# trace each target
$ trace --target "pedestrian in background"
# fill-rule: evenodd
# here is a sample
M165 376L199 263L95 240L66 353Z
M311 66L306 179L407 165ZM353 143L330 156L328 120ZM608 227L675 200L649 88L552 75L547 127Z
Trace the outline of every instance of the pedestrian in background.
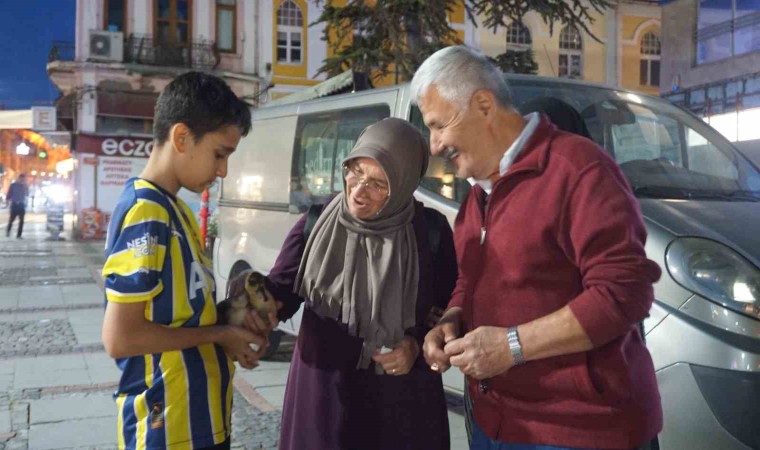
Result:
M16 181L11 184L7 193L7 200L10 206L10 216L8 226L7 224L6 236L10 237L12 226L16 218L20 219L17 229L17 238L21 240L23 231L26 209L26 202L29 191L26 182L26 175L22 173L18 177Z
M219 177L226 177L228 158L251 127L249 107L219 78L198 72L189 72L178 77L168 85L157 100L154 123L154 147L147 165L139 177L129 180L118 202L109 225L103 274L107 301L102 335L106 352L117 361L122 374L115 396L118 409L118 448L147 448L230 449L233 358L246 368L253 368L266 347L266 339L240 327L216 325L215 288L210 262L203 251L198 225L191 210L176 194L182 187L199 194ZM250 348L251 343L259 347L258 353Z

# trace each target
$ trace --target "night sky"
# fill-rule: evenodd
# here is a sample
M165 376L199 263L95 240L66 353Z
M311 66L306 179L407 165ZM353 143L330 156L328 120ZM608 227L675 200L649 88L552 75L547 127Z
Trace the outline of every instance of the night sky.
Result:
M33 105L50 105L60 94L49 80L46 70L47 58L53 40L74 42L76 0L0 0L0 109L27 109Z

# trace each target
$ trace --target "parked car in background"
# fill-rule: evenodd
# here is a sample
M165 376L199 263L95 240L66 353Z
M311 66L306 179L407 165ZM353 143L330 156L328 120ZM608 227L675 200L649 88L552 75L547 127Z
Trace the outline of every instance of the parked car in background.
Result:
M739 449L760 448L760 295L760 174L756 166L703 121L661 99L576 81L507 75L516 106L540 97L558 98L578 109L595 141L616 159L639 200L648 230L647 255L661 266L664 275L655 286L656 301L645 324L647 344L655 362L666 424L659 438L661 449ZM249 267L267 274L273 265L286 235L310 204L323 201L342 188L341 162L364 127L388 115L408 119L426 133L419 110L410 103L408 85L390 87L253 110L253 128L230 159L228 176L223 182L219 207L219 236L215 245L215 276L219 287L236 275ZM470 184L454 177L454 168L440 158L433 158L416 198L443 212L452 222ZM298 334L300 314L281 326L280 332ZM458 376L456 371L449 371L448 377Z

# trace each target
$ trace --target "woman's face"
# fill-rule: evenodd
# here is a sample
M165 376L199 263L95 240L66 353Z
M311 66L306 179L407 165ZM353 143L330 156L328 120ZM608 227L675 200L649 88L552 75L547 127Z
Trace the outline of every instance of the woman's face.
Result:
M388 179L382 167L373 159L364 157L349 160L343 168L349 212L355 217L362 220L370 220L376 216L386 203L390 195Z

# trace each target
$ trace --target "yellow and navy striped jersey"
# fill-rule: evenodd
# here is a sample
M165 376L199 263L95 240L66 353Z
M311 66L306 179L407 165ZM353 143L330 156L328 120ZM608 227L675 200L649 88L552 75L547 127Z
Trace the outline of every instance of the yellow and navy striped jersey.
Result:
M106 245L106 262L103 269L107 302L125 303L145 302L145 319L155 323L172 327L198 327L216 324L215 289L209 262L201 249L198 225L191 211L183 201L146 180L134 178L128 181L114 211L108 230ZM235 367L219 345L208 344L189 349L117 359L116 363L122 372L118 388L114 395L118 409L118 447L130 449L189 449L207 447L222 443L229 437L232 400L231 380Z

